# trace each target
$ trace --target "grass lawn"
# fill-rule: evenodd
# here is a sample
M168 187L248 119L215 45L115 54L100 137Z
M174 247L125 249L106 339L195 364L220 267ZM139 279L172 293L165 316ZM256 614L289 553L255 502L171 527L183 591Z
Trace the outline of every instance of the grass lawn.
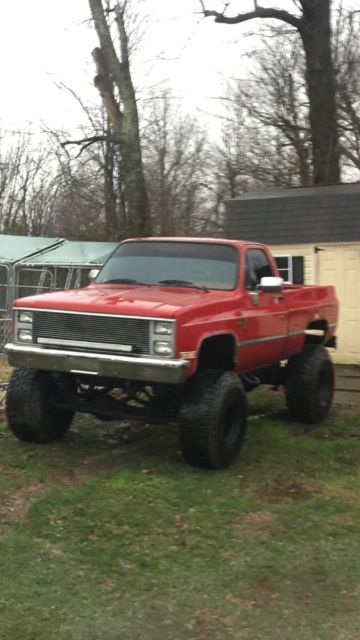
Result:
M282 398L265 389L250 396L252 410L247 439L237 464L222 472L209 472L190 468L181 461L174 428L104 424L85 416L79 417L63 443L49 446L34 446L18 442L1 426L0 435L0 640L360 640L360 415L334 411L326 424L310 431L286 421Z

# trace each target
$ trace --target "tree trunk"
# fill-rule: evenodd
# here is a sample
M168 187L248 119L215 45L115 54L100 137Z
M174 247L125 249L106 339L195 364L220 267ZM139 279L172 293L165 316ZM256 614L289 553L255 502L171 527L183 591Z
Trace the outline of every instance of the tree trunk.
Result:
M306 76L310 107L309 111L312 136L314 176L314 184L335 184L340 182L339 150L337 124L335 80L331 51L330 4L329 0L317 0L305 9L301 22L300 33L304 47L306 59Z
M335 76L331 53L330 0L299 0L295 4L301 6L301 18L286 11L270 7L261 7L254 1L254 10L239 14L235 16L226 16L227 2L224 9L223 13L205 8L204 0L200 0L201 7L205 17L214 17L216 22L226 24L238 24L258 18L279 20L294 27L299 33L302 39L306 58L306 69L307 87L310 105L309 113L312 137L314 180L315 184L335 184L340 182L340 159L337 123L335 81Z
M148 235L150 231L150 216L148 198L144 174L140 141L138 110L134 87L132 81L130 69L128 40L124 20L124 9L118 2L115 7L116 20L120 39L121 58L117 54L105 16L102 0L89 0L90 7L96 30L100 43L100 49L95 49L93 53L98 73L95 79L95 84L99 90L113 127L114 137L120 148L120 171L123 187L123 195L126 207L126 217L128 221L127 235ZM116 99L112 86L115 83L121 103L121 109Z
M121 154L123 174L125 178L124 191L124 196L129 208L129 214L130 231L132 235L148 235L150 231L150 215L148 197L144 175L139 128L139 118L135 92L130 70L128 38L124 18L124 11L118 3L115 10L121 50L121 59L119 66L121 81L118 86L123 107L123 115L121 135L121 148L125 152Z
M106 124L106 135L104 143L104 194L105 214L106 238L114 240L119 239L119 230L121 219L119 221L117 214L117 200L114 182L115 162L115 147L109 121Z

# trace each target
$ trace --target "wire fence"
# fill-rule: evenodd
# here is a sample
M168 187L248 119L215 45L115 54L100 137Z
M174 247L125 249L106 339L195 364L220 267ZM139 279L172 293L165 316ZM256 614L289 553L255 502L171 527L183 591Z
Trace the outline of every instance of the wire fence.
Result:
M12 339L12 313L11 309L13 300L19 298L38 294L82 287L89 283L88 271L96 265L72 266L60 266L54 265L43 267L13 267L2 264L0 268L0 407L3 406L7 384L11 374L11 367L9 366L4 346Z
M4 401L6 390L7 383L9 379L11 372L11 368L8 363L7 358L4 351L4 346L10 340L11 327L10 318L1 318L0 323L0 339L1 343L0 362L0 407L2 406Z
M10 284L11 280L10 275L10 266L2 264L0 267L0 407L3 403L7 382L9 378L11 370L8 364L4 349L5 345L10 340L10 324L11 326L10 317Z

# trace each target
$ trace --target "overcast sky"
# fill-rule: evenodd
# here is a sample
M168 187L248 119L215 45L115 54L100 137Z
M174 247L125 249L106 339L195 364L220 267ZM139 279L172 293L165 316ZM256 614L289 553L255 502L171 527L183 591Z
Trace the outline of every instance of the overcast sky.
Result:
M0 52L2 72L2 96L0 112L0 128L25 130L31 124L34 131L40 130L42 121L53 128L74 128L82 116L75 103L66 93L60 91L55 84L62 82L74 89L86 100L94 102L99 99L91 83L94 72L91 51L98 44L95 32L89 21L88 0L20 0L6 2L2 0L0 12ZM140 98L145 98L152 86L167 79L186 110L198 109L199 115L217 111L217 97L221 95L226 77L245 77L247 64L240 55L253 47L254 39L245 33L258 29L258 23L230 26L214 24L212 19L201 20L199 0L132 0L140 3L145 17L144 38L139 44L134 73ZM293 0L263 0L262 4L295 10ZM252 0L233 0L230 8L235 12L253 7ZM219 0L206 0L207 7L220 8L224 4ZM353 6L356 0L346 0L347 6Z

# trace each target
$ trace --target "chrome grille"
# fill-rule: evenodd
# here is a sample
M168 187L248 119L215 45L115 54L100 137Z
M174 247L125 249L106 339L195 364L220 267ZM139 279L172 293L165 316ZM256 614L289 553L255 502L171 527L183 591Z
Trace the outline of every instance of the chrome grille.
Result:
M53 346L58 339L60 344L64 346L64 341L68 340L73 347L75 342L79 342L78 348L81 348L81 343L93 343L96 350L96 343L102 344L102 351L109 345L108 351L112 351L111 346L122 345L131 345L133 354L149 354L149 320L140 318L133 318L91 315L83 314L36 311L33 318L33 338L35 342L43 342L43 339L50 339Z

